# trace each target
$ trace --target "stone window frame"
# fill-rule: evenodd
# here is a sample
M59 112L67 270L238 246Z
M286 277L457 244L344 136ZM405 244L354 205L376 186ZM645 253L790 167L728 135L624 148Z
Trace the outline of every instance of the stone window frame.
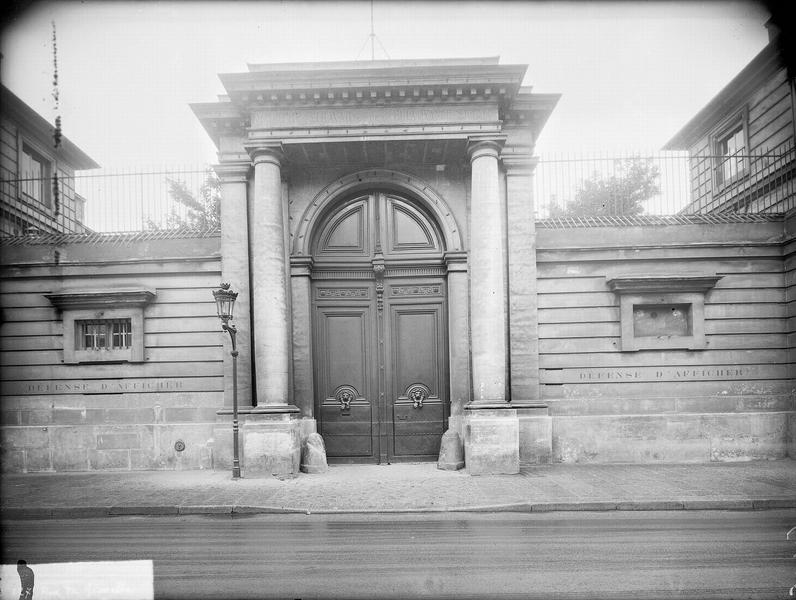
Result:
M704 311L705 295L722 277L718 275L686 275L682 276L620 276L607 280L608 286L620 298L621 351L657 350L666 349L685 349L692 350L705 349L707 345L704 330ZM690 335L652 336L636 337L634 333L634 317L633 310L635 305L690 305Z
M115 362L144 362L144 309L155 297L155 291L137 288L133 289L84 291L66 291L59 293L45 295L62 314L64 363L69 364ZM76 338L78 321L91 320L114 320L117 319L131 319L132 342L129 348L93 350L95 349L80 349Z

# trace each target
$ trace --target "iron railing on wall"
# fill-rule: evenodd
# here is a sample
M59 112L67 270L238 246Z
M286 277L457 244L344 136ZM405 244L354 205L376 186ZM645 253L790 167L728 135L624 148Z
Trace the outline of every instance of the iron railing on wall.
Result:
M0 209L2 213L2 234L6 236L36 234L152 231L180 229L214 229L219 225L218 200L220 194L218 179L209 167L182 167L148 170L97 170L46 179L48 193L44 200L27 194L31 179L23 177L13 180L3 180L0 189Z
M784 213L796 207L796 187L794 180L796 157L793 142L789 140L771 150L762 150L751 154L739 153L729 157L705 153L694 156L684 152L639 153L620 156L600 155L574 155L542 156L537 164L534 181L534 194L537 219L564 217L613 217L732 213L756 214L761 213Z
M796 207L796 150L790 141L771 150L729 157L706 154L691 157L686 153L629 153L622 155L548 155L539 157L533 181L536 216L538 220L557 218L586 223L588 219L609 217L622 219L680 215L784 213ZM0 213L3 236L78 233L217 230L220 222L218 201L220 196L218 179L209 166L127 171L96 170L44 181L51 191L46 202L29 196L30 179L23 178L0 181ZM732 170L724 166L728 159L734 161Z

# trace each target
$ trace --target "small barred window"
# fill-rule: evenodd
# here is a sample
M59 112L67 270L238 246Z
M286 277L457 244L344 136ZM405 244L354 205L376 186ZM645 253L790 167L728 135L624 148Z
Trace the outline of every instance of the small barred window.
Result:
M75 322L77 330L77 350L125 349L132 346L132 326L131 319L106 319L104 320L79 320Z

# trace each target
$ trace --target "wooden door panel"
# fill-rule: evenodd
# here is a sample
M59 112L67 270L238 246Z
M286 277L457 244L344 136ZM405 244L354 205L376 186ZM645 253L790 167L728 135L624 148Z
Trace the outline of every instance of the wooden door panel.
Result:
M374 454L373 434L374 408L370 365L371 347L371 314L368 306L317 306L316 330L318 385L316 392L320 398L319 426L325 441L328 454L333 457L368 457Z
M438 226L419 203L391 192L361 192L344 199L320 221L311 241L313 261L313 344L316 420L330 459L345 462L436 459L448 415L447 364L447 335L445 309L445 281L427 268L439 264L446 246Z
M392 453L395 458L429 458L438 455L441 437L444 432L445 418L444 403L446 396L443 306L441 302L417 304L415 299L390 302L390 369L391 411L393 436Z
M322 406L322 432L328 456L333 457L370 457L373 453L372 424L371 416L372 410L370 403L352 404L350 410L341 410L338 403L332 405L325 402Z
M426 401L421 408L414 408L411 403L397 403L393 404L394 424L394 456L399 457L436 457L439 452L444 420L444 406L438 399L434 401Z
M393 375L397 388L401 391L406 390L412 383L421 383L429 387L433 394L438 394L439 355L438 338L439 319L438 315L439 307L392 306L392 334L394 342L394 364Z

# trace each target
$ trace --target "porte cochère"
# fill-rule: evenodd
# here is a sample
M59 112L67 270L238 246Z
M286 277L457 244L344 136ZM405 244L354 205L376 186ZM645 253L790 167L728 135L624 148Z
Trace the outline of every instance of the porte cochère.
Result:
M324 221L314 244L313 343L315 354L316 415L330 460L377 460L382 463L403 460L436 459L447 422L447 340L444 254L445 244L437 227L415 202L392 193L373 191L341 202Z
M559 96L532 93L521 85L526 65L500 65L495 58L272 65L250 65L248 73L220 75L227 92L218 102L191 105L220 151L216 171L222 182L222 277L239 292L238 328L252 336L238 336L244 473L286 474L298 471L301 442L315 431L323 436L329 462L384 462L437 460L442 436L449 428L460 436L469 473L511 473L519 471L520 418L536 420L549 430L549 417L539 401L536 336L534 229L531 183L533 144ZM231 368L225 363L225 407L219 411L214 460L223 463L231 401Z

